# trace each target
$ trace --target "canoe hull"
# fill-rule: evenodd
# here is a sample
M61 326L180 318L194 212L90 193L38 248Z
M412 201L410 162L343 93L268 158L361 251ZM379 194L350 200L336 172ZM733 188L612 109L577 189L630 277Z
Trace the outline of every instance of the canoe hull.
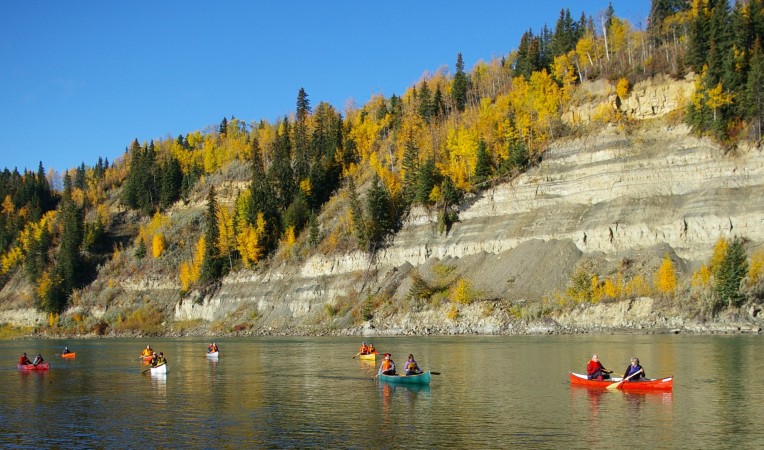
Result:
M29 371L42 371L47 370L49 369L49 365L48 361L43 363L39 364L36 366L32 364L27 364L25 365L21 364L17 364L17 366L20 370Z
M364 360L375 361L376 359L376 353L372 353L368 354L360 354L359 357L360 360Z
M71 359L76 358L76 353L74 352L69 352L71 353L61 354L61 357L67 359Z
M639 392L652 391L671 391L673 388L673 376L659 379L650 379L643 381L628 381L621 384L618 389L626 391L635 391ZM581 386L591 388L604 389L616 382L622 381L620 377L609 380L597 381L599 380L589 380L586 375L573 373L569 373L571 385Z
M399 384L430 385L431 373L428 371L421 374L415 375L378 375L378 379L385 382Z
M152 367L150 369L151 374L165 374L169 372L169 368L167 364L163 364L158 366Z
M219 351L215 351L217 352L207 352L206 355L207 357L212 358L218 358L219 356Z

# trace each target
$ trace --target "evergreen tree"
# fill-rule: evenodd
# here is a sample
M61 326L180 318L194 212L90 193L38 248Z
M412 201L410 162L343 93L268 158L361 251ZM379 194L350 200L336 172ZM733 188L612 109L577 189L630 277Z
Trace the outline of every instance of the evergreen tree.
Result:
M744 297L740 291L741 283L748 270L748 265L744 247L742 241L736 237L730 244L723 260L716 274L716 292L720 300L726 302L729 307L737 307L742 304Z
M429 123L433 116L433 102L431 92L428 86L427 81L423 81L418 95L419 101L419 113L421 117L425 120L425 122Z
M394 212L392 198L377 175L375 175L368 193L366 203L366 208L368 219L368 223L367 228L370 248L369 249L372 253L382 246L386 238L395 228L395 224L396 220Z
M169 207L175 202L180 199L182 185L183 175L179 161L173 156L169 156L164 163L160 165L160 182L159 201L160 207L164 209Z
M762 50L761 40L757 39L754 44L750 64L750 69L747 75L747 80L745 88L745 101L744 105L745 111L745 117L750 121L752 129L753 138L757 141L761 139L762 135L762 120L764 117L764 53Z
M418 204L427 205L433 204L430 198L430 194L435 186L438 184L438 172L434 160L430 158L420 165L417 176L416 191L415 199Z
M402 185L404 203L408 205L414 202L417 196L417 183L419 166L418 157L419 151L415 144L414 139L413 132L410 132L406 141L402 163L402 167L404 172L403 177L403 187Z
M210 186L207 198L207 210L205 216L205 237L204 258L201 269L200 279L204 282L209 283L217 280L221 274L222 266L219 251L219 226L217 216L217 204L214 186Z
M271 153L272 157L271 164L268 172L268 176L271 187L275 195L275 204L280 206L285 209L293 201L297 188L291 163L291 144L289 136L289 123L286 118L282 124L282 129L274 141Z
M700 7L698 12L691 22L690 27L690 40L686 58L687 62L697 74L701 73L706 61L710 46L709 38L710 22L710 17L706 9Z
M55 270L56 279L60 281L60 290L50 298L46 305L47 311L59 313L65 308L68 298L74 289L79 286L80 272L83 265L80 251L83 235L83 220L82 213L78 208L71 196L72 192L72 180L68 173L64 177L64 190L61 207L62 215L62 226L60 242Z
M311 213L309 220L309 243L312 248L317 247L320 242L320 232L317 218L315 213Z
M310 112L309 100L307 94L303 88L299 89L297 101L296 118L293 130L294 137L293 141L294 165L294 177L298 183L308 177L310 163L309 144L307 124L307 120Z
M369 240L360 200L358 196L357 190L354 182L352 176L347 177L347 186L349 198L350 214L353 225L353 233L356 239L357 245L362 249L367 249Z
M474 174L473 185L477 186L487 181L490 176L491 170L491 166L485 143L483 139L480 139L477 150Z
M465 108L467 100L468 80L467 76L464 71L464 64L462 54L458 52L456 64L456 73L454 76L452 84L452 97L455 107L459 112L463 112Z
M219 134L224 137L227 133L228 129L228 121L226 117L223 117L219 126Z
M257 139L254 139L251 143L251 161L250 202L247 211L247 220L249 224L256 225L258 213L262 213L266 223L266 233L262 240L264 248L269 251L275 248L276 243L278 236L278 229L279 217L274 194L266 174Z
M443 100L443 96L439 84L436 88L433 98L433 102L432 109L433 115L436 119L442 117L446 115L446 106Z

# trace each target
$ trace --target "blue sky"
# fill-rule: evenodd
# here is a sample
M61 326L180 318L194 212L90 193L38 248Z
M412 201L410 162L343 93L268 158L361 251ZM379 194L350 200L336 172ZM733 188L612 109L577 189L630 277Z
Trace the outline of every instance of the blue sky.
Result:
M582 11L595 17L607 7L608 0L560 1L441 1L437 2L287 1L74 1L39 0L6 2L0 27L0 167L36 170L41 160L46 169L64 170L81 164L94 165L99 156L114 161L136 137L141 142L201 130L231 115L248 122L264 118L271 122L294 111L298 89L305 88L312 106L326 100L342 112L351 98L360 107L374 94L401 94L427 71L433 72L445 64L453 72L457 53L462 52L467 71L478 61L504 55L516 47L523 32L530 28L537 33L545 23L553 29L562 8L568 7L576 20ZM644 27L649 12L650 0L613 0L616 15Z

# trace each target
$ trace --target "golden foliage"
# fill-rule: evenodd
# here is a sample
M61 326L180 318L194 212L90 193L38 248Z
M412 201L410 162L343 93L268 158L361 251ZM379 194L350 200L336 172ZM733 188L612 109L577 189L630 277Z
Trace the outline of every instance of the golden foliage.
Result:
M616 87L616 94L621 100L625 100L628 96L630 92L631 87L629 82L626 78L622 78L618 80Z
M446 314L447 318L451 320L455 320L458 318L459 314L459 310L456 304L452 304L449 308Z
M714 275L719 269L726 256L730 244L730 240L720 236L716 243L715 243L711 259L709 263L709 269Z
M281 241L282 245L288 250L292 248L296 241L295 232L294 226L289 226L285 231Z
M237 241L237 247L243 263L245 267L250 268L259 261L263 253L263 249L260 240L265 231L266 222L262 212L257 215L257 224L254 226L243 221L239 226L239 232L236 237Z
M191 261L182 262L180 268L180 276L181 290L185 292L189 289L192 284L199 280L201 269L204 259L205 237L202 235L197 242L194 254Z
M234 214L231 208L220 204L215 212L218 224L218 240L217 245L219 253L222 257L227 257L233 253L237 246L237 238L235 233L234 220Z
M627 283L625 287L625 295L628 297L644 297L652 295L652 289L650 285L644 277L640 274L638 274Z
M677 279L673 263L669 256L666 254L656 274L654 283L657 290L664 294L673 295L677 287Z
M165 250L165 239L163 233L154 234L152 241L152 256L155 258L159 258Z
M747 276L751 284L756 284L764 280L764 249L759 249L751 255L750 260L748 272Z
M14 246L7 252L0 257L0 276L8 273L20 264L23 260L23 255L20 247Z
M708 265L703 264L700 268L693 273L691 281L691 286L698 288L706 288L710 286L713 273Z
M450 297L453 302L461 304L468 304L474 301L475 295L472 286L470 282L464 278L460 277L452 288Z

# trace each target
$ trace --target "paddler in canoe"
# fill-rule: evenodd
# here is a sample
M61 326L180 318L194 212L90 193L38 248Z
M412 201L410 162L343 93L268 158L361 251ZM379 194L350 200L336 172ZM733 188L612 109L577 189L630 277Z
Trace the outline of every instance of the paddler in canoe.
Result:
M153 367L161 366L162 365L167 363L167 361L162 351L158 355L154 353L154 358L152 358L151 365Z
M378 375L396 375L395 367L395 363L391 358L391 353L384 353L384 358L379 368Z
M71 352L68 347L69 346L65 346L64 350L62 351L62 355L65 355L71 353Z
M208 353L213 353L218 352L218 347L215 342L208 344Z
M612 371L606 369L599 360L598 355L594 354L591 359L588 363L586 368L587 372L588 379L595 379L601 381L605 379L609 379Z
M153 350L150 346L151 345L147 345L145 349L142 350L141 357L143 360L147 360L153 356L155 352Z
M36 366L43 363L44 361L44 359L40 353L38 353L35 357L32 363L35 367Z
M25 352L20 355L18 364L23 365L27 365L32 364L32 361L30 361Z
M409 354L407 360L404 364L403 369L406 375L415 375L423 373L423 372L419 367L417 363L414 358L413 354Z
M622 379L626 382L635 382L640 380L640 378L646 378L646 376L643 368L640 364L638 358L632 356L630 363L627 367Z

